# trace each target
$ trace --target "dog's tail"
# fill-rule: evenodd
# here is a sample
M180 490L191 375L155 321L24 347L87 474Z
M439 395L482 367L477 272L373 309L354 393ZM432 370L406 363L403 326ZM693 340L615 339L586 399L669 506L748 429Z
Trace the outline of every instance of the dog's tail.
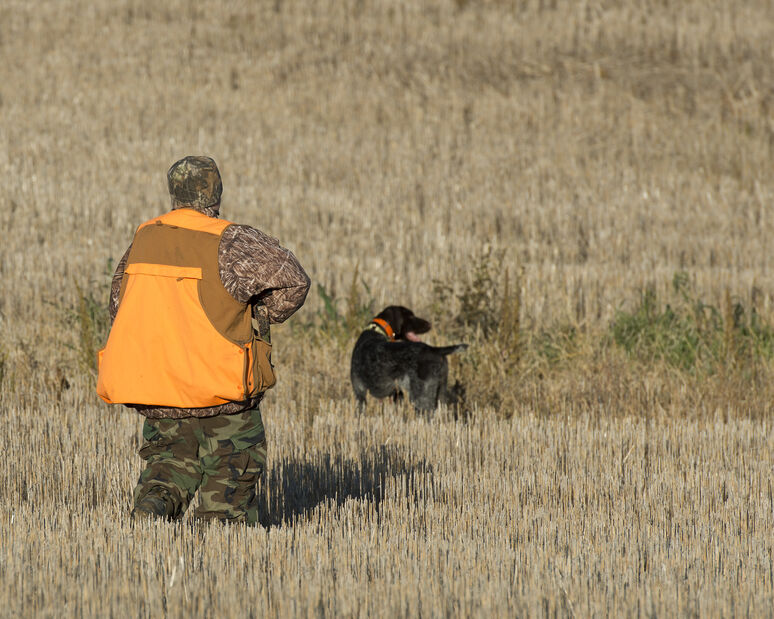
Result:
M468 344L464 343L457 344L443 347L433 347L434 352L445 356L464 349L468 348Z

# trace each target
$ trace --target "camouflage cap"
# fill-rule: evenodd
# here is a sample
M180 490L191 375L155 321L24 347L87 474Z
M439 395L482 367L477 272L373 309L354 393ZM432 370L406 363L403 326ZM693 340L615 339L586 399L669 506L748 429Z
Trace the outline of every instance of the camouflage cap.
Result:
M170 195L179 203L193 207L204 208L210 207L220 202L222 191L222 184L220 175L215 161L211 158L203 156L187 156L174 163L167 172L168 186Z

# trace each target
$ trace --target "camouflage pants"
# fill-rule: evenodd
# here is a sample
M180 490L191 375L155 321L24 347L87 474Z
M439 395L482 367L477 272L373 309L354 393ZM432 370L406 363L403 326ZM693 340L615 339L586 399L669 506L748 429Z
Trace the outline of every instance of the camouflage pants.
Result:
M217 518L224 521L256 523L258 517L256 487L265 467L266 451L265 433L259 408L237 414L203 418L167 419L146 419L143 428L144 443L138 454L147 462L134 491L134 506L151 492L160 494L168 504L168 513L173 518L181 518L198 489L200 492L200 504L194 516L203 519Z

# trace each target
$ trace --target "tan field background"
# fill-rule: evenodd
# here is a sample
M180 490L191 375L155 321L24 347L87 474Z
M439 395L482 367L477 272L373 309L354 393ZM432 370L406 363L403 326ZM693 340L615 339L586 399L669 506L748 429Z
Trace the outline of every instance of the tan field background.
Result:
M632 359L603 342L611 322L649 287L666 296L675 272L686 271L696 295L718 307L731 298L771 322L774 314L774 179L774 7L764 0L563 1L555 0L287 1L3 0L0 14L0 616L771 616L774 612L774 447L771 362L704 374ZM137 414L101 404L84 363L83 296L106 303L105 284L138 223L167 209L165 169L186 153L214 156L224 178L223 217L262 228L293 250L314 281L306 306L273 333L279 383L262 405L269 443L268 471L261 488L265 526L254 529L181 523L130 523L131 490L141 468ZM429 343L469 340L472 349L452 360L452 375L466 382L468 415L463 422L444 409L426 419L402 405L371 405L364 416L355 415L348 379L349 354L358 326L332 333L317 283L345 310L355 291L376 309L397 302L435 320ZM460 295L476 283L476 263L489 251L494 286L511 305L511 320L499 325L519 335L499 347L475 329L455 327ZM567 332L581 333L580 343L560 348L558 363L528 352L543 334ZM456 290L447 304L437 291L439 282Z

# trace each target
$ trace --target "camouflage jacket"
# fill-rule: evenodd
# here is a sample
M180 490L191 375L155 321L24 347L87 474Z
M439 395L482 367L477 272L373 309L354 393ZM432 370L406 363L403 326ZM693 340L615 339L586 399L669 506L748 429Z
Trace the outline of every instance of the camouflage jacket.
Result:
M268 335L270 323L282 323L304 304L310 284L310 279L291 251L280 246L277 240L250 226L234 224L226 228L222 234L218 253L219 271L221 282L234 299L242 303L253 303L253 314L257 321L262 335ZM147 406L134 406L140 413L149 418L165 418L208 417L217 415L237 413L255 406L260 401L260 396L252 400L234 402L212 407L189 409ZM113 276L109 306L111 325L118 311L120 288L131 244L119 262ZM196 209L212 217L218 217L217 206ZM260 297L260 306L254 303Z

